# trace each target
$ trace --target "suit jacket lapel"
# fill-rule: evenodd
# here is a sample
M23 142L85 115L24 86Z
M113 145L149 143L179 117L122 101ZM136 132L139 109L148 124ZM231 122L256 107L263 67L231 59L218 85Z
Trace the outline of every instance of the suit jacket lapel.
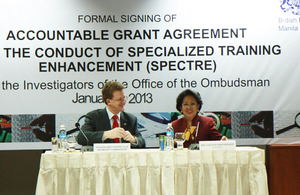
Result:
M100 120L102 124L102 126L103 126L105 130L109 130L112 129L110 119L108 118L108 114L106 110L107 109L101 109L99 112L99 119L97 120Z
M121 111L120 116L121 127L125 129L125 130L129 130L128 129L127 126L128 128L127 119L125 117L124 113L122 112Z

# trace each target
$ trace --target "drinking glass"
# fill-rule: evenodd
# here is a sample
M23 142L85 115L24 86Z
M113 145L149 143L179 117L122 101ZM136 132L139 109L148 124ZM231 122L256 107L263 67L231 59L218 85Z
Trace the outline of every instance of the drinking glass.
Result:
M183 133L175 133L175 137L174 138L177 144L177 148L178 150L182 150L183 148L183 144L185 141L185 134Z
M74 135L70 135L67 137L67 141L69 148L69 152L75 152L75 146L77 142L76 136Z

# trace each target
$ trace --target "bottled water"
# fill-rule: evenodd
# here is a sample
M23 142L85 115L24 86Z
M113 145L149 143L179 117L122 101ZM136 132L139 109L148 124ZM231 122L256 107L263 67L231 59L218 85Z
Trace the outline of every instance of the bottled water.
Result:
M174 144L173 137L174 131L171 123L169 123L167 128L166 137L166 144L165 149L168 150L173 150L174 148Z
M60 127L58 145L59 152L66 152L67 150L67 137L65 127L66 126L62 125Z

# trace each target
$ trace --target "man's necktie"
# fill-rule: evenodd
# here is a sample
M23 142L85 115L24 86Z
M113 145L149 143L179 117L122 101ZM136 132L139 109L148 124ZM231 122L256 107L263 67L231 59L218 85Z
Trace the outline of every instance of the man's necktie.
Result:
M118 120L117 121L118 117L117 115L114 115L113 118L114 119L113 124L113 128L112 126L113 129L117 127L119 127ZM119 141L120 143L119 138L114 138L114 143L119 143Z

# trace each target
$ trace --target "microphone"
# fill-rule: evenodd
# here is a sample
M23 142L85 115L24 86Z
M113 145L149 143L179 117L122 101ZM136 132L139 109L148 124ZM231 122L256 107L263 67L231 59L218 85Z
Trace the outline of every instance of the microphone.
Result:
M84 115L80 117L75 124L75 128L76 126L79 130L80 126L80 123L79 123L81 119L86 117L86 115Z
M82 133L85 138L87 142L87 146L89 142L89 140L85 134L81 129L80 127L80 123L79 123L81 119L86 117L86 115L84 115L80 117L75 124L75 127Z
M198 119L197 122L196 132L195 137L195 143L196 141L197 135L198 133L199 125L201 121L201 119Z

